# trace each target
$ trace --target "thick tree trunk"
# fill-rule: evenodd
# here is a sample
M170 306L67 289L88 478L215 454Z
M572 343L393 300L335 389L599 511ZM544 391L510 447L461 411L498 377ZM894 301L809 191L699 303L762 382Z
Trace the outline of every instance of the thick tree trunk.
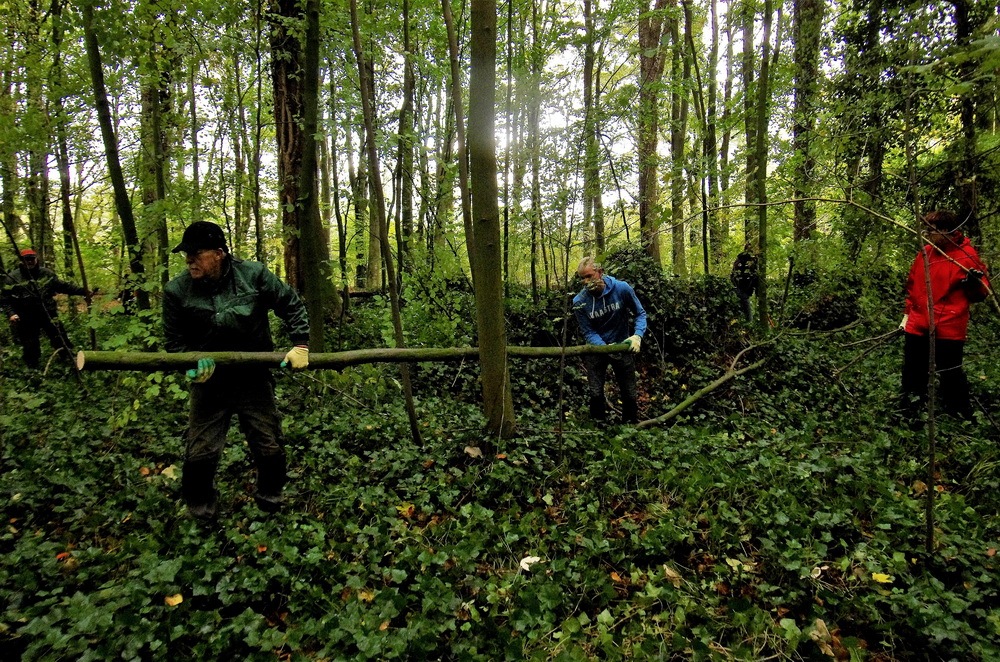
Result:
M793 130L793 146L796 164L794 174L795 192L793 237L796 242L809 238L816 222L816 203L807 199L813 196L813 172L815 165L815 157L813 145L817 110L816 99L818 88L820 45L820 36L825 6L825 0L797 0L794 5L795 104Z
M505 438L512 436L516 426L507 362L503 294L501 237L499 220L495 135L496 34L496 0L471 0L471 58L469 132L471 193L474 221L474 245L477 274L475 289L484 409L489 434Z
M640 54L639 59L639 91L637 131L639 219L642 241L647 252L657 264L661 264L659 243L660 211L657 170L658 166L657 149L659 133L659 113L660 85L664 71L666 55L663 45L665 22L663 14L668 0L656 0L652 9L644 4L641 8L638 32Z
M299 292L303 293L304 279L300 242L303 221L300 199L300 178L305 138L302 128L303 108L302 73L303 46L298 37L298 32L290 28L290 24L302 22L304 10L299 0L277 0L271 4L268 19L270 29L271 69L274 104L275 129L278 152L277 158L279 187L279 204L283 237L286 280Z

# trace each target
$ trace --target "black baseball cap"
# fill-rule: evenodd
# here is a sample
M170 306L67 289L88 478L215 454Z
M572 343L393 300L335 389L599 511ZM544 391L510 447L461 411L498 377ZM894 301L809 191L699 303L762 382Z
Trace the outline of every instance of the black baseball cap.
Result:
M212 249L219 249L227 251L226 239L223 230L215 223L204 221L197 221L188 226L184 231L181 243L173 249L172 253L184 252L191 253L201 250Z

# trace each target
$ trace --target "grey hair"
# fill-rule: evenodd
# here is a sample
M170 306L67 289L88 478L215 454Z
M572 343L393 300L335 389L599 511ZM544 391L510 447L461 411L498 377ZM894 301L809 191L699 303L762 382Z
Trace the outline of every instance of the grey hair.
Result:
M601 263L596 261L593 256L587 256L580 261L576 270L578 274L586 267L591 267L595 270L600 270L602 267Z

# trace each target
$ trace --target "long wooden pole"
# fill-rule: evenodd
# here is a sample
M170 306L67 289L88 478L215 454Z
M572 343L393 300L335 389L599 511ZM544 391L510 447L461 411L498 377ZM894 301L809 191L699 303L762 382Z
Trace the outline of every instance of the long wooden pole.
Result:
M153 372L164 370L183 370L193 367L200 358L211 358L220 366L266 367L278 368L285 355L279 352L185 352L181 353L106 351L80 351L77 355L78 370L96 371L100 370ZM354 365L373 363L409 363L479 359L479 347L458 347L454 348L382 348L355 350L331 353L310 353L308 369L340 369ZM518 358L557 358L561 356L577 356L591 354L609 354L627 351L629 346L626 342L612 345L584 345L565 347L543 347L507 346L508 356Z

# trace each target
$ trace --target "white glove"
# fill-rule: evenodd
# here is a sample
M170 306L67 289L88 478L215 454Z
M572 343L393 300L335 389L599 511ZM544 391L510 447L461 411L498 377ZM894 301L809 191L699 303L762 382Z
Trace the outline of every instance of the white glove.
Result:
M306 368L309 363L309 351L307 347L303 346L295 346L285 355L284 360L280 363L281 367L285 367L289 365L294 370L300 370Z
M907 323L908 319L908 315L904 315L898 327L901 330L905 330Z
M634 353L638 353L640 351L641 343L641 337L637 335L632 335L626 340L630 345L629 350Z

